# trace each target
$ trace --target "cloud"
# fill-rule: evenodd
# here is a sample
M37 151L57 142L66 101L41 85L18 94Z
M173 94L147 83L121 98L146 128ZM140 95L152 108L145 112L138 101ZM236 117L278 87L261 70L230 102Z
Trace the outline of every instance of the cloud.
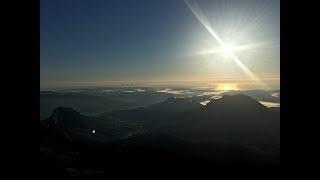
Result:
M102 91L103 92L112 92L117 90L111 89L107 89Z
M271 96L276 97L280 97L280 93L272 93Z
M204 101L200 102L200 104L205 106L206 105L211 101L209 100Z
M272 107L280 107L280 103L271 102L263 101L259 101L260 103L269 108Z
M214 95L222 95L220 94L227 92L225 91L213 91L209 92L204 92L196 96L201 96Z
M139 89L134 89L130 90L122 91L125 92L129 93L136 92L145 92L147 90Z
M137 92L145 92L147 90L139 89L133 89Z
M206 105L212 100L210 99L218 99L222 97L223 96L217 95L212 96L209 100L207 100L200 102L200 104L205 106Z
M188 93L188 91L182 90L174 90L167 88L165 89L156 91L156 92L167 93L172 94L176 94L180 95L183 94Z
M211 100L212 99L218 99L222 97L223 96L218 95L212 96Z

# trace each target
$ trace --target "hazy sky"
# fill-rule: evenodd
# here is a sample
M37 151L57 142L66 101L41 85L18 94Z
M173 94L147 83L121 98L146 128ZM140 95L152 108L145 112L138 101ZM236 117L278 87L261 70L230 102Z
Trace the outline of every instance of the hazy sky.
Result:
M229 57L222 53L211 54L202 53L220 48L219 44L200 20L204 18L224 42L232 42L233 46L249 47L242 51L234 52L243 65L268 86L278 87L280 70L280 19L279 0L272 1L268 0L233 0L202 0L186 2L182 0L41 0L40 31L41 88L69 86L76 86L126 84L148 85L153 84L183 84L206 85L221 83L255 83L242 68ZM197 14L202 16L197 18Z

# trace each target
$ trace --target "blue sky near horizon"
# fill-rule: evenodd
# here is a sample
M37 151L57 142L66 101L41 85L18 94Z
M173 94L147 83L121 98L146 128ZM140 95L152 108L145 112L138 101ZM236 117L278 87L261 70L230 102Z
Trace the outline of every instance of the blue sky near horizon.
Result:
M170 83L179 82L193 84L196 80L200 84L224 83L225 79L232 83L243 82L251 83L248 78L234 62L220 59L225 58L218 55L194 56L195 53L209 47L215 48L217 43L196 18L183 0L76 0L40 0L40 80L41 88L57 87L77 85L81 86L92 85L109 85L113 83L135 83L146 84L155 82ZM237 39L237 43L250 44L267 44L259 48L237 53L239 58L252 72L263 80L272 81L273 85L279 86L280 70L280 17L279 2L271 0L243 0L233 1L229 0L219 1L200 0L191 2L199 6L203 11L211 25L224 40Z

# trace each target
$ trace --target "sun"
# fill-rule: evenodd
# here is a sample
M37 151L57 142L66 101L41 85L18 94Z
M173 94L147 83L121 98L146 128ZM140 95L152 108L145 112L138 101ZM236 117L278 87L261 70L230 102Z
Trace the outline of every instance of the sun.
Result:
M236 49L236 45L234 43L230 42L226 43L225 42L221 48L221 54L225 57L231 57L233 56Z
M228 41L226 42L221 44L221 46L217 48L211 48L200 51L196 54L206 55L213 54L218 54L225 58L226 59L230 59L234 58L236 52L243 50L244 48L241 46L236 45L233 41Z
M260 46L258 42L254 43L251 42L247 45L248 37L244 38L241 34L245 32L243 30L237 31L237 37L232 33L228 34L224 33L225 38L221 38L219 35L211 25L209 20L202 9L194 2L190 2L186 0L184 1L192 13L195 17L207 31L211 36L215 40L214 47L209 47L209 49L205 49L194 54L199 55L206 57L206 55L219 54L222 58L222 62L230 61L234 63L251 79L256 82L264 88L267 88L267 85L246 66L237 55L241 52L241 55L243 50L250 50ZM232 32L232 31L236 32L237 29L228 28L225 32ZM224 89L234 89L234 87L224 87L220 86ZM237 44L235 44L230 39L237 40ZM246 26L244 30L247 30ZM251 27L247 29L251 30ZM231 39L226 38L228 37Z

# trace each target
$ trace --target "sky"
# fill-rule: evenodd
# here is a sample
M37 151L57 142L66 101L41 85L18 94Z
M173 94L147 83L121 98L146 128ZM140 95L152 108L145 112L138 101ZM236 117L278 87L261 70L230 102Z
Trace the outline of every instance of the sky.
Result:
M40 0L40 88L44 89L49 88L83 86L125 85L160 85L220 86L224 83L226 87L272 88L279 89L280 75L280 4L278 0L187 0L77 0Z

